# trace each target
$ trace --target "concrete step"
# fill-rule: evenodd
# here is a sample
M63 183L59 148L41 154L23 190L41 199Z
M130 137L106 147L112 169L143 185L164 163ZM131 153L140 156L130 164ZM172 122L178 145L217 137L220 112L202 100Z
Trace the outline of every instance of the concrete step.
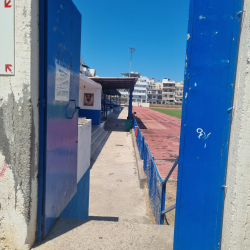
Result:
M91 146L91 158L96 151L102 142L108 134L108 131L103 130L102 132Z
M104 128L99 128L91 137L91 145L94 144L94 143L99 137L103 132L104 130Z
M101 129L100 126L92 126L91 136L95 136L93 135Z
M93 165L99 156L108 139L110 134L112 133L110 132L108 132L108 133L104 139L102 141L97 149L91 156L91 166Z
M86 221L67 219L62 219L60 218L51 230L45 240L39 245L35 246L31 249L40 250L56 250L60 249L62 250L70 249L74 250L87 249L101 249L114 250L121 249L144 250L173 250L173 240L174 226L165 226L141 224L137 224L118 222L97 221L97 220Z
M97 126L93 125L92 128L91 136L95 136L93 135L98 132L100 129L104 129L105 122L102 122L101 124Z

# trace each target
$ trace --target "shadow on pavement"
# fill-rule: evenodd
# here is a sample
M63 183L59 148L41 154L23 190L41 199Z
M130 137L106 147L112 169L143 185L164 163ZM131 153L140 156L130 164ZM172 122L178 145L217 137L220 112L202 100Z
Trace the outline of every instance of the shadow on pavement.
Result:
M119 217L109 217L95 216L89 216L89 221L106 221L117 222L119 221Z

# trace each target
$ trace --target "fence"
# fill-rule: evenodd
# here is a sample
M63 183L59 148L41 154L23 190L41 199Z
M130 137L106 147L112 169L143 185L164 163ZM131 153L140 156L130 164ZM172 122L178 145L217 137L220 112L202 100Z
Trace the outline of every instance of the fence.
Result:
M175 205L165 209L166 185L171 175L178 164L178 158L177 158L166 177L163 181L159 173L153 157L148 146L145 142L145 139L138 125L135 117L133 117L134 123L134 130L137 125L138 131L136 138L138 148L140 156L143 161L143 165L144 171L147 177L147 180L149 192L149 197L152 210L157 224L164 224L164 218L165 214L175 209Z

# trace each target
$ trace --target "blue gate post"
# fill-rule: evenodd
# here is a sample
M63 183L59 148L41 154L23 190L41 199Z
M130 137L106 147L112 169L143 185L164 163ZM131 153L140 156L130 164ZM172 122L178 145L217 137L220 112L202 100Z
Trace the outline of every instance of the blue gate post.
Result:
M190 5L185 75L184 91L179 158L176 208L174 242L174 250L215 249L220 249L221 239L224 193L224 189L226 172L231 114L237 57L241 16L237 13L242 10L242 0L219 1L215 0L206 1L202 0L191 0Z
M129 101L129 106L128 119L132 119L132 102L133 90L133 86L135 85L131 84L130 92Z

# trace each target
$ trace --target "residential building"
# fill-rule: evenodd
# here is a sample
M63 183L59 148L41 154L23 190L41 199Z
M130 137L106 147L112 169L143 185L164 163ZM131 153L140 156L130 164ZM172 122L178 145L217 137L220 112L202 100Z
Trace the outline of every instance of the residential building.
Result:
M80 74L84 75L88 77L95 77L96 75L96 70L94 69L90 69L90 67L83 62L83 57L81 57L80 62Z
M162 104L162 89L149 89L148 92L148 102L152 103L153 104Z
M162 101L163 104L170 104L174 105L175 103L175 85L176 85L175 81L170 81L170 79L166 78L164 78L162 82L163 86Z
M145 103L149 102L148 101L147 95L149 86L152 84L149 78L141 76L142 75L137 72L131 72L130 75L130 77L138 77L138 80L134 88L133 95L133 102ZM129 93L127 90L123 89L121 90L119 90L122 96L123 97L127 97L127 101L129 98ZM129 73L120 73L125 77L129 77Z
M184 83L183 81L181 82L177 82L175 85L175 104L178 105L182 105L183 95L183 89Z
M161 81L155 82L154 78L152 78L151 83L148 88L149 89L162 89L162 85L163 86Z
M163 87L163 83L160 81L156 82L155 83L155 88L157 89L161 89L162 91Z

